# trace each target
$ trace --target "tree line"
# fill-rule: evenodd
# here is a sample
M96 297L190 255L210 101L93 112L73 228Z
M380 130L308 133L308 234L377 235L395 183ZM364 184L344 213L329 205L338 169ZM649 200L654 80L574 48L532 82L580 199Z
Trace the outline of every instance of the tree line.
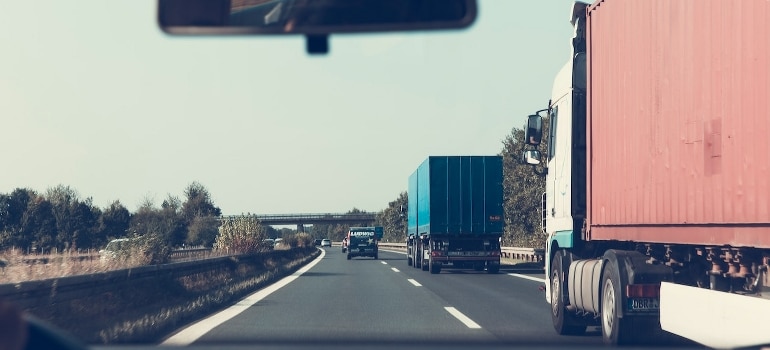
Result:
M0 194L0 250L16 247L29 252L73 251L97 249L113 239L134 235L157 234L166 246L201 245L209 247L213 245L220 230L221 209L214 204L208 190L199 182L193 182L185 188L183 199L169 194L157 208L152 200L146 199L133 214L118 199L104 209L95 206L91 198L81 198L75 189L62 185L50 188L44 194L25 188L18 188L7 194ZM545 179L533 172L530 166L521 164L519 160L523 149L524 129L514 128L502 141L504 205L505 227L502 244L513 246L542 247L544 240L541 234L541 196L545 188ZM406 216L401 213L402 206L406 207L408 194L402 191L386 208L376 213L375 226L384 226L384 242L404 242L407 223ZM351 226L365 226L370 224L364 222L348 224L316 224L309 228L306 239L328 238L340 242ZM279 230L265 225L260 232L260 237L291 237L297 231L285 228ZM364 213L361 209L353 208L348 214ZM545 152L546 142L541 145L541 152Z
M29 252L43 253L69 251L80 251L102 247L112 239L133 235L158 234L165 244L172 247L186 245L211 245L215 240L219 226L218 219L222 210L214 204L207 189L198 182L192 182L184 191L184 200L170 194L157 208L151 199L145 199L136 212L132 214L118 199L104 209L95 206L91 198L81 198L77 191L69 186L60 185L47 189L43 194L27 188L17 188L8 194L0 194L0 249L17 248Z

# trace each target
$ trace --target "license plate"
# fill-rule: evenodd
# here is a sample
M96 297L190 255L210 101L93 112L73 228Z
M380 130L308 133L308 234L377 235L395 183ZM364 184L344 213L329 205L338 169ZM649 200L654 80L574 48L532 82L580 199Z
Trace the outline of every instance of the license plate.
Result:
M485 254L482 252L460 252L456 251L452 252L448 252L449 257L450 256L482 256Z
M659 303L659 299L653 298L629 298L628 301L628 309L632 311L658 311L660 308Z

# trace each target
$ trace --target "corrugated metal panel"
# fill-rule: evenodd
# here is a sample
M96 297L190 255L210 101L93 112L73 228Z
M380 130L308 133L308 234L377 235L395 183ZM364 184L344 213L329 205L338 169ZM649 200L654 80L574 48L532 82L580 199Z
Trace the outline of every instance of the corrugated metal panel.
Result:
M591 6L588 15L590 174L590 239L610 239L770 247L770 77L770 0L715 1L693 0L603 0ZM683 231L671 228L686 227Z
M502 158L498 156L435 156L427 158L409 179L408 201L410 206L408 220L409 232L458 235L499 235L503 232Z

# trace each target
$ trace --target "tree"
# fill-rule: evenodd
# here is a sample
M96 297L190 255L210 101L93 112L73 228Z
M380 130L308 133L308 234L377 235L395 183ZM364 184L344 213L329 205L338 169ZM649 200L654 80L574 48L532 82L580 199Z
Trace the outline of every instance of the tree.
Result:
M186 229L188 229L186 243L192 245L202 245L209 248L215 241L218 233L219 225L219 218L212 216L195 216Z
M403 242L405 239L407 220L406 215L402 215L401 208L406 208L407 204L407 192L401 192L397 198L389 203L388 207L378 213L376 217L375 226L383 226L383 241L390 242Z
M523 164L520 160L523 152L524 129L513 128L511 132L502 142L504 146L501 155L503 159L503 169L504 177L503 181L504 201L505 229L503 240L503 245L508 245L540 248L544 246L544 240L541 234L542 230L541 221L541 211L542 195L545 190L545 177L535 173L530 165ZM545 136L538 149L545 154L546 146L547 148ZM546 118L544 122L544 135L548 135L548 123Z
M215 206L207 189L201 184L196 181L190 184L184 191L186 199L181 206L181 212L187 226L186 238L185 241L189 244L202 244L207 246L213 243L216 237L218 231L219 223L218 219L221 215L221 209Z
M121 204L119 200L116 200L107 208L103 211L99 219L99 227L97 236L94 242L94 246L100 246L113 239L127 237L129 227L131 220L131 214L126 207Z
M169 195L161 205L160 209L154 208L151 200L146 199L134 215L132 215L129 231L138 235L151 234L156 234L160 236L165 245L171 247L181 245L184 241L186 237L186 227L184 219L181 213L181 201L176 197Z
M214 204L210 194L204 186L196 181L194 181L186 188L184 192L186 199L182 206L182 211L186 219L191 222L194 217L203 217L212 216L217 217L221 216L221 209Z
M39 195L31 189L21 188L16 188L11 194L0 196L0 249L6 249L12 247L28 248L32 241L31 237L25 237L22 233L22 220L31 200Z
M19 238L21 241L21 247L26 247L35 248L34 251L44 252L49 251L55 246L56 230L56 221L53 210L52 204L42 196L36 196L30 199L26 210L22 216Z
M79 194L69 186L59 185L47 189L45 197L51 203L52 209L56 222L56 244L59 249L67 249L73 242L73 234L75 223L72 213L72 208L78 201Z

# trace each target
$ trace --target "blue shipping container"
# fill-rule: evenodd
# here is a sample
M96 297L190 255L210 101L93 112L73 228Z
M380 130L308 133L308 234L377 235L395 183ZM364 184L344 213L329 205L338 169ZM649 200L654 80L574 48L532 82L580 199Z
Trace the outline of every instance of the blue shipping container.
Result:
M503 235L503 191L502 156L433 156L427 158L408 179L408 234L413 235L433 234L438 235Z

